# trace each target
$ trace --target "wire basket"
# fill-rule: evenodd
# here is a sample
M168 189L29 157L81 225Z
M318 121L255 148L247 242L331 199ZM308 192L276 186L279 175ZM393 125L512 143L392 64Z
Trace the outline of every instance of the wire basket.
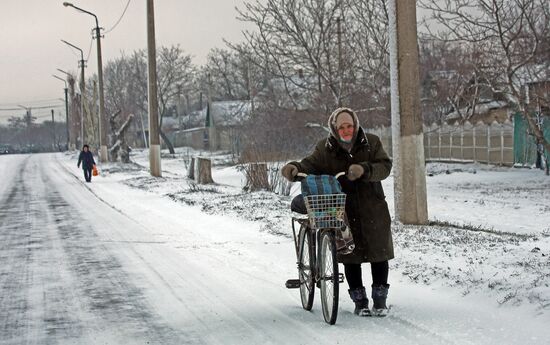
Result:
M341 228L344 224L344 218L346 194L325 194L323 195L310 195L304 197L305 202L311 227L316 229L327 228Z

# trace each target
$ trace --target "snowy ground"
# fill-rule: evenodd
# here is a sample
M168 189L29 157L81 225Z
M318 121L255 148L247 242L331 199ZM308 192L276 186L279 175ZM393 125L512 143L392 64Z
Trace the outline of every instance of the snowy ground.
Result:
M230 344L324 344L373 342L383 344L544 344L550 337L550 198L543 196L550 191L550 179L539 171L442 164L429 166L428 189L431 226L418 227L393 225L397 259L390 261L390 293L391 315L385 319L359 318L351 314L352 303L343 291L340 297L340 314L335 327L324 324L317 299L312 313L301 310L298 291L284 289L284 280L297 276L288 209L290 198L265 192L243 193L243 175L228 164L232 158L220 155L214 157L214 185L196 186L187 179L185 161L193 152L182 150L174 157L163 155L163 178L151 178L147 172L147 152L136 152L133 165L101 164L101 176L84 185L74 155L0 156L0 257L0 344L46 343L105 344L181 343ZM393 207L392 178L383 181L391 211ZM365 269L366 284L371 279Z
M471 164L450 164L434 163L428 165L427 189L431 226L419 227L394 224L394 233L397 257L392 263L392 269L396 269L401 276L424 285L444 285L454 287L464 296L478 290L498 304L513 304L530 303L535 310L548 313L550 306L550 181L541 171L525 169L493 167ZM288 213L290 198L265 192L247 193L242 190L245 176L233 167L223 166L228 160L219 155L213 157L214 164L223 165L214 169L213 175L216 185L197 186L185 179L187 159L194 153L184 148L173 157L166 155L163 162L169 172L160 184L148 176L127 179L124 183L134 187L148 190L188 205L195 205L208 214L227 214L259 223L260 230L291 238ZM393 215L393 180L391 176L383 182L391 212ZM144 167L148 166L147 156L142 152L135 155L134 160ZM293 188L293 195L299 189Z

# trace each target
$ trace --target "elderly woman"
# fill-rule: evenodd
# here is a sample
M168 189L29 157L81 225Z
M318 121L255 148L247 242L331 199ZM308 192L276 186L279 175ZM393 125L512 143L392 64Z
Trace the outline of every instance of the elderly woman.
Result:
M386 303L388 292L388 261L394 257L390 216L382 186L380 181L388 177L392 164L377 136L364 132L354 111L348 108L339 108L330 115L328 122L330 133L328 138L320 141L311 155L298 162L291 162L282 167L281 174L290 181L294 181L299 172L318 175L325 174L334 175L343 171L347 172L347 179L341 179L342 190L346 193L346 212L348 221L356 247L350 255L339 255L339 262L344 264L345 274L349 287L349 294L355 305L354 313L361 316L385 316L388 310ZM373 311L369 310L369 303L363 282L361 264L365 262L371 263Z

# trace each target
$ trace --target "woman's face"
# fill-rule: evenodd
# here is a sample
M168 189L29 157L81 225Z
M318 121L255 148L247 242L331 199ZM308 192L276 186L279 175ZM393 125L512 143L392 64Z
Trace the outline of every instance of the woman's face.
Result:
M353 138L354 131L354 127L353 124L348 123L344 123L338 127L338 134L342 140L346 142L350 142Z
M88 150L88 147L84 147L83 150L85 152L89 151Z

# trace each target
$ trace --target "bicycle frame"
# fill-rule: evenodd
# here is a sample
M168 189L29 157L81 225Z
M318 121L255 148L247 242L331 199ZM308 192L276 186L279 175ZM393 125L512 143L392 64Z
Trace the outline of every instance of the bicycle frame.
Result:
M309 255L314 255L313 258L314 266L312 270L313 278L316 284L322 279L319 269L319 260L317 259L320 255L319 251L321 250L321 243L320 243L323 233L329 231L334 232L337 230L334 228L322 228L316 229L310 227L308 218L302 218L292 217L292 227L295 246L296 256L299 261L299 240L297 236L296 231L295 223L300 224L300 227L306 227L309 229L308 233L310 237L308 243L310 243L312 247ZM340 283L344 282L344 275L341 273L339 273L339 281ZM297 262L298 266L301 263Z

